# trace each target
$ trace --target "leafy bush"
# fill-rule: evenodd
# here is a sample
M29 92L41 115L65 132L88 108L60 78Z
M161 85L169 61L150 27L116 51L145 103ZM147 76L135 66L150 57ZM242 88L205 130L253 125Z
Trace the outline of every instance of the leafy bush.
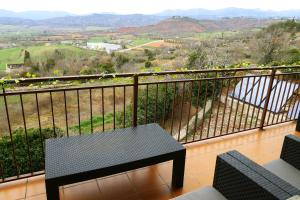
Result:
M32 172L43 170L44 168L44 154L43 147L44 139L52 138L56 136L59 137L63 136L63 132L60 128L56 128L55 135L52 128L46 128L41 130L32 128L27 130L27 141L25 131L23 128L19 128L12 133L13 142L15 150L15 154L16 162L18 166L18 173L23 174L30 173L32 168ZM0 176L7 177L17 176L13 155L12 144L10 136L3 136L0 140ZM30 157L31 159L31 163L32 165L30 170Z
M205 96L206 98L206 100L216 100L221 91L221 81L219 80L213 81L207 80L209 81L203 81L201 82L201 86L197 83L194 84L192 90L192 103L195 107L197 104L202 107L205 101ZM199 101L198 98L198 91L199 93ZM199 89L199 85L200 87Z
M147 123L159 122L165 118L166 119L168 115L172 112L172 103L174 96L174 87L167 87L167 89L165 85L159 85L157 91L158 97L156 100L156 87L149 86L148 93L146 89L139 89L138 93L138 124L145 124L146 120L146 111L147 113ZM131 105L126 107L125 116L125 126L128 127L132 126L133 107ZM124 117L124 112L118 112L116 118L117 126L122 127L124 123L123 115Z
M145 68L150 68L152 65L151 61L146 61L145 64Z

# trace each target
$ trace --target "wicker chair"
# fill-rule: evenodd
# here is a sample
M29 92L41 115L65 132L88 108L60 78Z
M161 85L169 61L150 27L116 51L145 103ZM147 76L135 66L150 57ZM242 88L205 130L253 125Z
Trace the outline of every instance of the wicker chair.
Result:
M210 200L222 200L226 199L233 200L237 200L241 199L246 200L255 200L259 199L262 200L277 199L282 200L299 198L300 190L283 178L281 178L265 168L252 161L243 155L236 151L230 151L228 152L217 156L213 187L207 187L185 194L174 199L175 200L197 200L201 199ZM299 154L299 138L291 135L285 137L283 148L282 147L281 159L285 162L290 163L291 167L299 169Z

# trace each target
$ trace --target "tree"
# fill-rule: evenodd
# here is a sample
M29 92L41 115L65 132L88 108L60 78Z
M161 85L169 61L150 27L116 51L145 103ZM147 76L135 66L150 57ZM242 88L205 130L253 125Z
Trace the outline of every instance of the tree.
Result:
M29 66L33 63L31 61L30 52L26 50L24 50L24 64L25 66Z
M150 68L152 65L153 64L149 61L146 61L145 64L145 68Z
M203 68L207 63L207 55L203 47L198 45L192 50L188 56L187 68L192 69L196 69Z
M126 63L129 62L129 58L128 58L122 54L118 54L116 58L116 64L118 68L119 66L119 68Z
M152 53L152 51L148 49L144 49L144 52L147 57L148 57L148 61L149 61L153 60L155 55L153 51Z

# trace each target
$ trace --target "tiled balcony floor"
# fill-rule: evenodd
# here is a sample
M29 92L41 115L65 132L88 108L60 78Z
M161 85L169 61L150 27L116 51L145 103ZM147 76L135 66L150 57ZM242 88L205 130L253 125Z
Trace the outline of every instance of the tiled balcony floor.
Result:
M255 130L224 137L186 145L187 153L184 187L182 189L172 190L170 186L171 180L172 162L168 162L108 177L75 184L62 187L60 190L61 199L66 200L143 200L168 199L204 186L212 184L216 156L221 153L235 149L261 164L279 157L284 136L288 134L295 134L300 136L300 133L295 131L295 123L292 122L267 128L263 131ZM44 180L44 176L39 176L31 178L2 184L0 184L0 200L7 200L26 199L35 200L46 200Z

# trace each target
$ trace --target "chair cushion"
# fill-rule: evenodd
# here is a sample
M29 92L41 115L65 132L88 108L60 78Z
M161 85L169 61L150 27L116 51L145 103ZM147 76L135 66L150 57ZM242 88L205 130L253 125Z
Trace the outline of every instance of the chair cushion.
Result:
M212 187L208 186L185 194L177 197L172 200L227 200L219 191Z
M293 186L299 189L300 189L300 170L297 169L283 160L281 159L276 159L278 160L274 160L268 163L263 165L266 169L270 171L282 179L289 183Z

